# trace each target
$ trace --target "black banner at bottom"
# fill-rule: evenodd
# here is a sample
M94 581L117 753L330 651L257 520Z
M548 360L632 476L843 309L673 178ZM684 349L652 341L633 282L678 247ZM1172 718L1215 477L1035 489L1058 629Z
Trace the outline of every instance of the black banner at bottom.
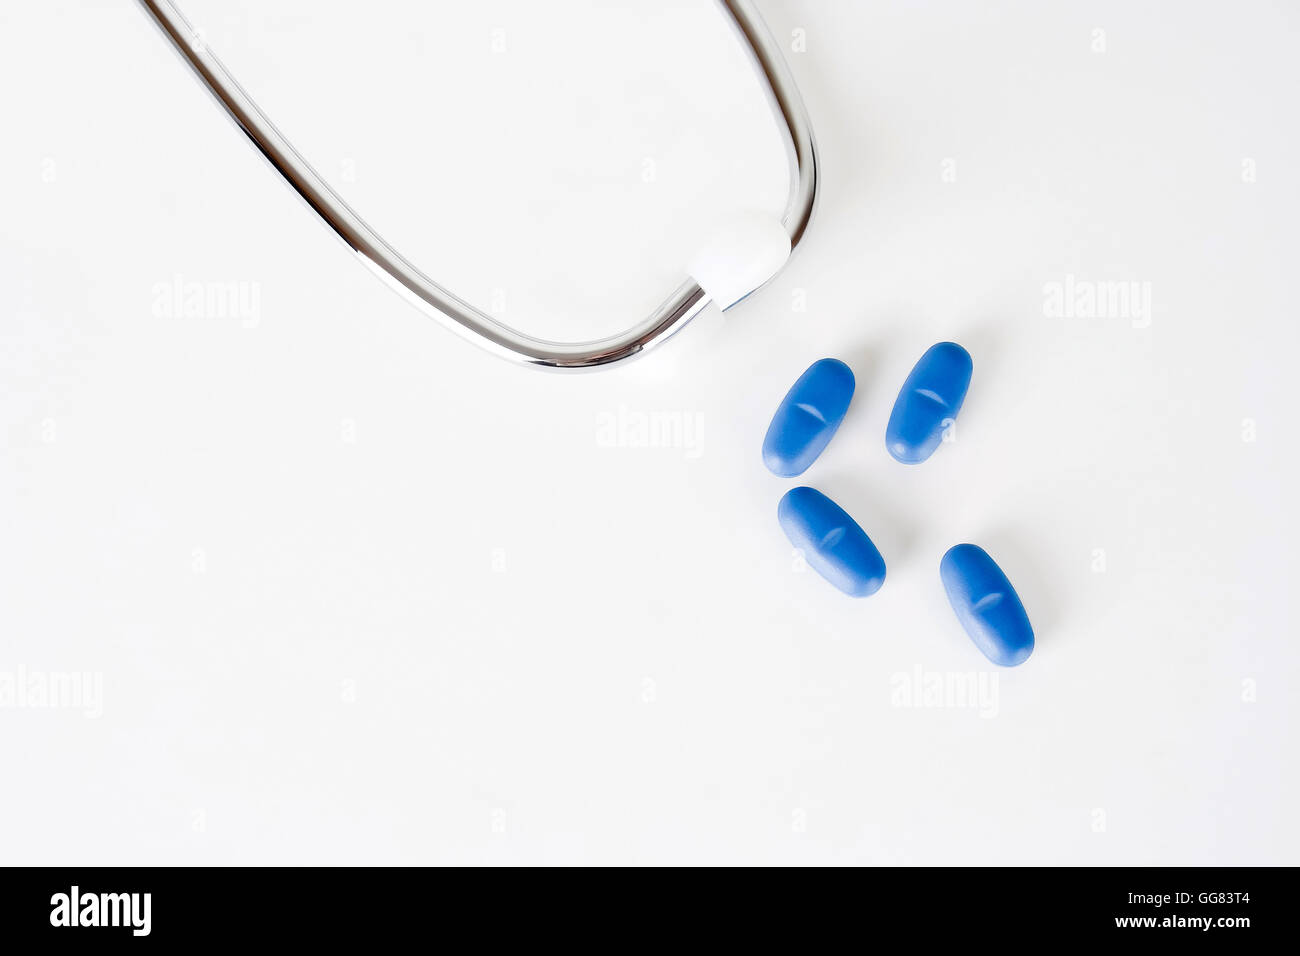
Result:
M807 942L851 931L865 942L911 937L929 943L950 939L967 943L1109 938L1182 944L1197 938L1230 944L1285 934L1289 927L1282 908L1296 876L1292 870L1220 868L893 869L838 875L835 887L823 877L786 888L773 881L755 894L743 873L724 878L730 885L693 885L695 874L679 874L660 887L643 883L654 875L633 878L625 887L607 876L604 892L592 892L578 875L571 889L548 878L545 885L478 884L479 875L418 869L14 868L3 870L0 923L6 941L145 944L149 941L223 943L319 940L329 945L399 943L430 932L482 935L482 942L498 942L518 932L542 941L598 942L605 945L718 941Z

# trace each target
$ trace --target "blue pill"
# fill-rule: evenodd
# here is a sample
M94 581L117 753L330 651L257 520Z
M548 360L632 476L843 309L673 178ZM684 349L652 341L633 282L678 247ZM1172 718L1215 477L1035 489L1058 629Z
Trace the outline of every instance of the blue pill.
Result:
M1011 667L1020 664L1030 656L1034 647L1033 630L1021 601L1002 570L982 548L972 544L959 544L948 551L941 560L940 574L950 602L961 624L981 652L994 664Z
M943 342L929 348L914 367L899 392L886 430L886 445L891 455L901 463L915 464L927 460L941 443L944 431L956 417L966 396L972 373L972 359L965 349L955 343Z
M836 359L827 358L814 362L793 385L774 414L763 444L763 460L768 469L778 476L792 477L802 474L825 448L842 422L853 396L855 385L854 375L846 364Z
M806 486L792 489L781 499L778 509L779 522L792 543L803 551L806 562L837 588L852 597L867 597L881 588L886 574L885 562L877 548L859 525L831 499L814 489Z

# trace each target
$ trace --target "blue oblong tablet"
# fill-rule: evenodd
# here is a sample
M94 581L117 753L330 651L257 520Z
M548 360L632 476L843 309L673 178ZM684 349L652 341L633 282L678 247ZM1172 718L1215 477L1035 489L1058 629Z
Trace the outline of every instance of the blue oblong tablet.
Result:
M807 563L837 588L854 598L872 595L882 586L886 572L885 562L877 548L859 525L831 499L815 489L805 486L792 489L781 500L778 507L778 520L792 543L803 551Z
M768 469L778 476L792 477L802 474L826 447L844 418L854 393L855 381L852 371L845 363L830 357L814 362L793 385L774 414L763 444L763 460Z
M977 647L993 663L1002 666L1015 666L1026 660L1035 648L1033 630L1021 601L1002 570L982 548L972 544L959 544L948 551L941 560L940 574L950 602L960 622Z
M886 430L886 443L889 453L900 462L910 464L923 462L930 457L942 441L945 428L956 418L968 390L973 368L971 357L963 347L951 342L941 342L928 349L914 367L899 392Z

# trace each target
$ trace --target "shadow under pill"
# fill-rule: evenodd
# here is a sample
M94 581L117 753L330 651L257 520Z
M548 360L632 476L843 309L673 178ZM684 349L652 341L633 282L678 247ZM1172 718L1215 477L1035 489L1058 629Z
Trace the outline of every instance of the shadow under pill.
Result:
M855 375L855 392L853 404L850 408L850 414L864 415L883 402L892 403L897 390L897 384L882 380L881 370L885 367L888 356L898 348L901 337L896 326L877 329L871 339L839 352L834 356L849 365Z
M880 492L879 486L866 484L859 473L851 476L829 476L826 480L815 483L815 487L834 501L854 519L876 546L884 559L887 571L900 566L909 559L917 539L916 525L902 517L908 511Z
M951 340L962 346L971 356L973 368L971 380L971 392L978 399L980 379L992 381L997 379L1000 353L999 343L1003 335L998 329L996 320L984 319L971 322L961 328L958 335Z
M1051 572L1051 562L1042 550L1025 543L1033 538L1032 532L1008 528L982 534L969 540L984 549L1000 567L1020 598L1038 641L1055 630L1067 610L1063 590L1055 584L1061 578Z

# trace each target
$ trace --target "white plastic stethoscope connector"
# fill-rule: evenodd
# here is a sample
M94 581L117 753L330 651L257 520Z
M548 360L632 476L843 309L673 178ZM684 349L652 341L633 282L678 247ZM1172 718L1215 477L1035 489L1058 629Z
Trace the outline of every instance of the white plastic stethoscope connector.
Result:
M750 212L731 217L715 228L706 244L698 250L688 267L688 273L715 304L724 312L767 283L783 268L792 251L790 236L780 220L773 216Z

